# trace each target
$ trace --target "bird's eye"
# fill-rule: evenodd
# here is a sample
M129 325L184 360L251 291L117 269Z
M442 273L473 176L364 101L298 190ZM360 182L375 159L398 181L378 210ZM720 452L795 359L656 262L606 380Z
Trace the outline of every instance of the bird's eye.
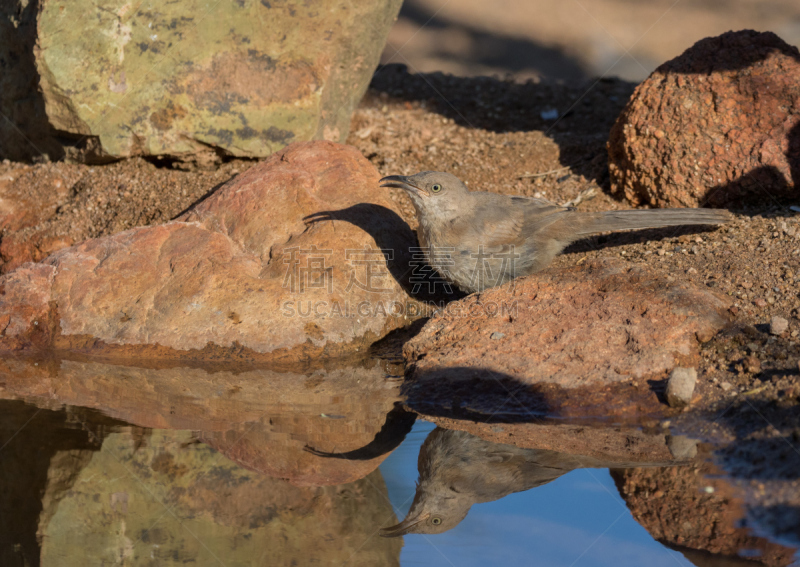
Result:
M435 184L431 187L431 191L435 193L441 191L442 187L440 184Z
M440 525L442 521L441 519L437 517L433 517L430 522L434 525Z

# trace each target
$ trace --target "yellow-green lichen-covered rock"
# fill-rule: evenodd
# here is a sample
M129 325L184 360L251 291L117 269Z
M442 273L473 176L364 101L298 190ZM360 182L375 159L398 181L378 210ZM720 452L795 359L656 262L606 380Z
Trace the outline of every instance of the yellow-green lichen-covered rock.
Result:
M48 121L60 135L91 142L95 152L102 156L157 155L180 156L211 148L238 156L266 156L293 141L319 139L343 141L348 131L351 112L365 91L401 1L351 2L347 0L237 0L233 1L195 0L168 2L121 0L40 0L35 58Z
M50 462L70 472L69 482L48 483L43 493L39 528L41 548L37 563L43 567L101 565L139 566L218 565L245 567L267 565L399 565L401 542L373 536L378 526L393 516L379 470L358 481L335 487L295 487L282 480L245 470L203 444L195 444L189 432L154 430L142 434L126 428L107 435L98 449L78 460L60 453ZM51 467L47 475L65 474Z

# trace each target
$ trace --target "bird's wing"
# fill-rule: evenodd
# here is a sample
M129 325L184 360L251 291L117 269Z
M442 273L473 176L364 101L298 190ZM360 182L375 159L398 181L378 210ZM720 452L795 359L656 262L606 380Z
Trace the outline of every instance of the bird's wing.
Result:
M469 232L479 235L482 244L488 248L498 248L510 244L515 243L519 236L523 223L523 214L520 209L507 207L507 197L491 193L475 193L475 214L470 217L469 221L472 225Z
M475 216L482 224L481 228L492 242L498 244L503 244L516 239L521 235L529 236L538 232L564 217L565 213L571 212L573 208L560 206L545 199L519 196L512 196L489 193L476 193L476 206L480 212Z
M526 235L532 235L537 233L559 220L563 219L564 215L575 209L568 207L564 207L553 203L544 199L519 197L512 197L511 202L516 201L523 211L523 230Z

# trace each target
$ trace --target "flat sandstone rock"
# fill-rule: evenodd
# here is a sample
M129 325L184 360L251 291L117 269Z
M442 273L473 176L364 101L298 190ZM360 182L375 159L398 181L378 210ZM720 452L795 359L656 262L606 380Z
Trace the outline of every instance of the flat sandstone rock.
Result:
M409 297L390 271L397 271L380 250L392 246L398 249L397 259L414 244L413 233L399 218L387 194L378 188L379 173L357 150L330 141L294 144L227 183L179 219L162 225L138 228L63 249L38 264L26 264L0 279L0 351L48 349L94 352L124 357L225 358L287 361L354 352L408 322ZM332 210L339 220L308 221L308 216Z
M686 365L697 357L697 342L708 340L728 322L728 303L717 295L641 266L610 260L601 260L566 269L553 268L461 300L427 323L421 333L403 347L410 380L407 390L410 407L427 414L482 420L502 419L525 420L537 415L586 416L636 414L659 405L648 381L664 379L675 365Z

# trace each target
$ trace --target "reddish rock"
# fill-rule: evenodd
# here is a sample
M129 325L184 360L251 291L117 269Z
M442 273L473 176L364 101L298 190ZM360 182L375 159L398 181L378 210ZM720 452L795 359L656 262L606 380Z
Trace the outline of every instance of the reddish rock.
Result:
M787 44L774 34L744 30L702 40L678 57L660 66L637 89L612 129L608 146L612 191L625 197L633 203L662 207L742 204L748 196L758 201L797 197L800 178L800 55L798 48Z
M497 415L516 416L521 421L540 415L567 417L626 416L665 411L648 381L664 379L674 366L690 366L698 361L698 341L707 341L728 322L726 314L729 302L702 288L659 274L641 265L626 264L613 260L603 260L565 269L553 268L451 304L445 313L434 318L403 349L411 380L408 387L409 405L420 412L487 420Z
M413 423L413 414L399 414L394 405L399 399L399 382L386 380L383 365L377 361L338 368L308 370L285 370L189 367L183 366L150 368L73 360L31 360L0 358L0 399L23 400L43 408L56 409L67 406L92 408L107 416L150 429L192 430L201 439L237 463L270 476L285 479L296 485L335 485L361 479L374 470L403 439Z
M379 172L355 149L330 142L296 143L235 178L178 220L158 226L137 228L58 251L38 265L28 264L1 279L0 322L6 321L0 351L16 351L34 347L87 351L128 357L294 359L354 352L406 323L409 298L395 276L409 248L414 245L413 234L397 214L387 193L378 188ZM388 263L379 249L394 248L395 254ZM314 223L306 217L330 210L330 215L317 215Z

